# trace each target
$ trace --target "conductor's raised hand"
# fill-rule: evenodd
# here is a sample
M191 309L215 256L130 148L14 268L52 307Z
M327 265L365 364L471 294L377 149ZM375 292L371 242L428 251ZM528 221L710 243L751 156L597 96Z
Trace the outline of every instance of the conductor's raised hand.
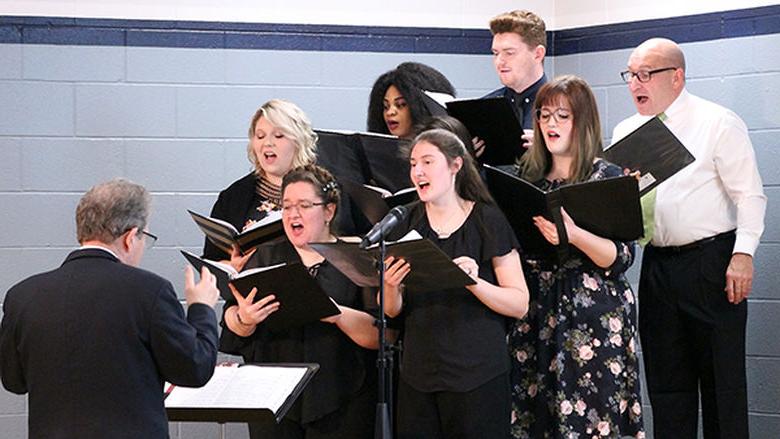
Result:
M267 296L255 302L254 301L257 292L257 288L253 288L247 296L243 297L237 289L232 284L228 284L238 305L237 316L239 323L245 326L257 325L265 320L271 314L279 309L280 305L273 294Z
M202 267L200 280L196 283L194 279L194 272L191 266L185 267L185 299L188 306L198 302L214 308L219 296L219 291L217 287L216 278L205 266Z

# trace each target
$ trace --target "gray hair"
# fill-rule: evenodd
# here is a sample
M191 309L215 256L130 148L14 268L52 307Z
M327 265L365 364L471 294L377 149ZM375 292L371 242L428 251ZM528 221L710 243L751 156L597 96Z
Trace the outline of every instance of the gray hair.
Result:
M133 228L143 230L146 226L150 210L151 196L144 187L122 178L117 178L94 186L81 198L76 209L77 238L80 243L91 240L97 240L104 243L111 243L127 231Z

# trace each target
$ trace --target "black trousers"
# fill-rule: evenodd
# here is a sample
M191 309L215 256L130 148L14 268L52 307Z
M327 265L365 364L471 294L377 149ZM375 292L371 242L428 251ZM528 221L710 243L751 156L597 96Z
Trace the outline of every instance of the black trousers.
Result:
M397 435L398 439L482 439L486 438L497 439L508 439L510 427L511 396L510 392L509 373L504 373L469 392L420 392L404 382L403 378L399 379L398 394L399 405L397 424L398 428Z
M701 396L704 439L719 438L739 439L748 437L747 399L745 361L745 335L747 315L747 300L735 306L727 301L725 289L725 274L731 255L735 238L733 234L719 235L716 239L701 245L678 250L648 246L644 252L639 289L639 323L649 397L652 406L654 438L697 438L698 402Z

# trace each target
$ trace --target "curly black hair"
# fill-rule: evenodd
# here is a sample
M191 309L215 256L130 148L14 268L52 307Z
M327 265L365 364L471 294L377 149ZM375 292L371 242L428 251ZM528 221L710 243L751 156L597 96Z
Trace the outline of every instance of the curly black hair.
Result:
M455 89L449 81L441 72L427 65L415 62L405 62L400 64L394 69L382 74L375 82L372 88L368 107L367 122L367 130L371 132L390 134L384 119L383 101L386 91L390 85L394 85L405 99L410 111L413 125L423 123L431 114L425 105L422 96L423 90L449 94L455 97Z

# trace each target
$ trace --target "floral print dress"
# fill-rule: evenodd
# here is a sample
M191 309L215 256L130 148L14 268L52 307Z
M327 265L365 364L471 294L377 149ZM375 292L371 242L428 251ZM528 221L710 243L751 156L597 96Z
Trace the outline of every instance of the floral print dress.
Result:
M571 248L571 257L561 265L524 256L523 265L531 296L529 311L525 318L516 321L509 338L513 367L512 396L512 438L555 438L578 439L631 437L644 438L640 392L639 371L636 353L636 313L635 296L624 274L633 262L635 244L616 241L617 257L611 268L602 269L576 248ZM620 168L602 160L596 160L590 180L595 180L623 175ZM562 183L545 181L536 184L544 190L553 189Z

